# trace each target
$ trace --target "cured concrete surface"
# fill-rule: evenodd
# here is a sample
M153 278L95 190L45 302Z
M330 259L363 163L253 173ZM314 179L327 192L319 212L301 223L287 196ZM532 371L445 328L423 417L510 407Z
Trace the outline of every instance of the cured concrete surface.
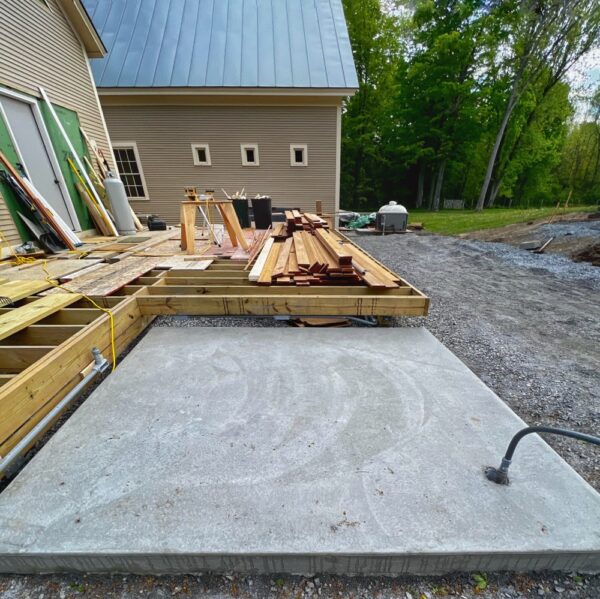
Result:
M600 570L600 496L538 437L527 438L518 449L508 488L484 480L483 467L498 463L511 436L524 424L487 387L425 329L361 329L158 328L151 331L59 431L0 496L0 572L90 571L195 572L204 570L301 573L322 572L374 574L439 573L461 570Z

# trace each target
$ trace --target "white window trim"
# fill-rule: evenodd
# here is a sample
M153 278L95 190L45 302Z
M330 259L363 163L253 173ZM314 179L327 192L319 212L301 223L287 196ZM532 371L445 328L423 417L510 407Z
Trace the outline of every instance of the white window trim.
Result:
M240 145L242 162L242 166L255 167L260 166L259 155L259 151L258 144L254 143L242 143ZM246 149L253 149L255 157L255 162L248 162L246 158Z
M31 106L34 117L48 156L55 176L62 194L65 200L65 204L70 217L74 225L74 232L80 232L82 228L70 194L65 181L51 140L48 133L37 99L35 98L0 86L0 94L26 103ZM7 130L15 149L20 162L28 170L20 150L4 111L0 106Z
M193 164L196 166L212 166L211 160L210 149L209 144L205 143L197 143L191 145L193 157ZM199 149L204 149L206 154L206 162L202 162L198 159L198 155L197 150Z
M146 183L142 165L139 154L137 144L136 142L130 142L122 141L116 142L112 141L112 149L132 148L134 152L135 158L139 169L139 173L142 181L142 185L144 189L144 197L131 197L127 196L128 201L149 201L148 187ZM115 163L117 163L116 157L113 156Z
M293 167L308 167L308 149L307 144L290 144L290 165ZM303 154L303 162L299 163L295 161L295 150L302 150Z

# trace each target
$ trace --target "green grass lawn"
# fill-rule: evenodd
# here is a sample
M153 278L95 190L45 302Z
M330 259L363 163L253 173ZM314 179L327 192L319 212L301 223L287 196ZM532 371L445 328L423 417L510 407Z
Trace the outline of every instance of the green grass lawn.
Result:
M426 231L448 235L454 235L482 229L494 228L521 222L526 222L551 216L575 212L592 212L597 210L597 206L577 206L566 209L547 208L535 209L514 209L498 208L486 209L481 212L470 210L441 210L437 213L424 210L409 210L409 223L422 222Z

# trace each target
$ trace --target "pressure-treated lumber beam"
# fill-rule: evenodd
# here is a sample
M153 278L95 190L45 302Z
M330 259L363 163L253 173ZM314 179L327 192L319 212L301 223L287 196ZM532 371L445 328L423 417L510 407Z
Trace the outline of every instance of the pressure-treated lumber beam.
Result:
M267 295L240 296L236 295L177 296L135 295L143 315L161 315L178 314L211 316L216 315L294 315L317 316L419 316L427 314L429 299L423 296L393 296L371 295L367 297L340 295L311 295L292 294L279 296Z
M64 396L68 387L90 363L92 347L98 347L109 360L111 359L109 316L101 312L96 321L78 332L60 346L50 351L41 359L12 379L0 388L0 413L7 416L0 419L0 455L5 455L19 440L29 430ZM145 329L152 319L141 315L135 296L126 299L113 309L116 348L118 354Z
M384 291L358 286L330 286L308 287L272 286L268 288L260 286L209 284L200 283L188 285L156 285L152 287L134 286L134 290L147 289L146 295L253 295L272 296L290 295L293 288L293 294L306 295L342 295L365 296L376 295L405 296L414 294L412 287L401 287Z
M241 270L240 271L234 270L213 270L195 271L191 272L187 269L172 269L165 275L164 279L168 281L170 279L176 277L181 277L188 278L192 277L204 280L222 277L234 279L248 279L248 273Z
M30 346L59 345L82 329L85 325L58 325L36 324L30 326L7 338L0 341L0 346L11 345L26 345Z
M40 359L55 347L51 345L39 346L22 346L14 345L12 346L0 346L0 373L11 374L18 373L24 370Z
M249 281L246 273L246 277L241 278L236 275L232 276L218 276L207 278L198 278L190 276L172 277L166 278L164 279L167 286L174 284L177 285L196 284L200 285L205 284L236 285L243 285L252 286L256 284Z
M14 378L17 375L11 374L0 374L0 386L4 385Z
M92 308L75 308L71 309L64 309L49 316L42 321L43 324L66 325L72 324L79 325L84 325L89 324L100 317L104 313L99 310ZM50 296L54 298L58 296ZM70 296L69 293L66 297ZM61 295L60 297L65 297Z
M0 315L0 339L4 339L9 336L47 317L73 303L81 297L77 294L63 294L43 297L35 301Z

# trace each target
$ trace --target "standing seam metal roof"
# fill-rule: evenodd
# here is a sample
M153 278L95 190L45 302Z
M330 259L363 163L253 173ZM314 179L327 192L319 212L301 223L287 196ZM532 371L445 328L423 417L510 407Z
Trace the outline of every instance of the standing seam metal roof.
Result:
M82 0L108 51L107 57L91 60L93 73L98 87L269 87L292 88L358 88L358 83L341 0Z

